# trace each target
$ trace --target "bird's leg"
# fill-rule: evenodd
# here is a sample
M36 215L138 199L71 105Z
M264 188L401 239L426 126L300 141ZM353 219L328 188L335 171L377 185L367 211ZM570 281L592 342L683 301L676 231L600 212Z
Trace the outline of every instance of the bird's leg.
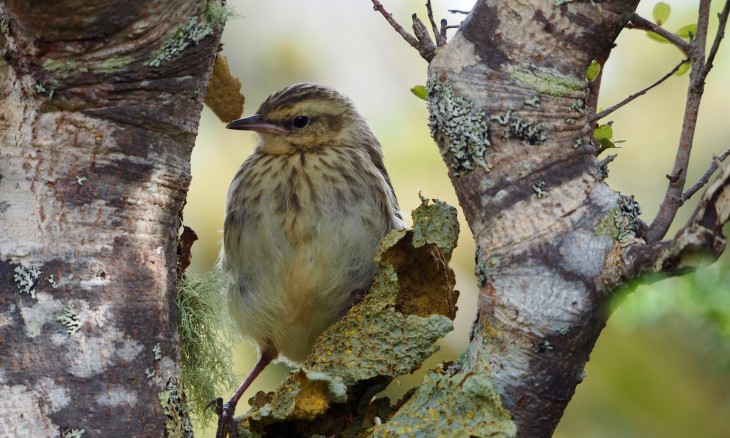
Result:
M269 349L264 349L260 358L248 376L235 392L229 401L223 405L220 411L216 438L225 438L227 427L230 432L232 438L237 438L237 426L234 418L234 414L237 403L241 397L255 379L274 358L275 354Z

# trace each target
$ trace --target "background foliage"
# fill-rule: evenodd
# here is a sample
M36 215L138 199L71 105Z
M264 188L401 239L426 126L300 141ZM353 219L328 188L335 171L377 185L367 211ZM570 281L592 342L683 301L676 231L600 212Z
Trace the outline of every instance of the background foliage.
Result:
M726 253L719 263L686 277L665 280L622 294L586 369L586 375L554 436L558 437L730 437L730 254ZM383 145L387 166L403 211L409 212L419 204L418 192L458 205L443 163L428 131L426 103L412 95L409 88L426 82L425 63L392 30L367 0L345 2L277 0L258 2L235 0L229 2L242 17L228 22L223 36L224 50L233 71L241 78L246 99L245 114L251 114L268 94L294 82L313 81L334 86L353 98ZM622 192L636 195L644 210L643 219L650 222L663 196L680 129L688 75L671 78L667 83L610 116L615 139L627 140L609 152L620 155L610 166L609 185ZM235 171L256 144L253 134L230 131L206 108L193 157L193 178L184 219L199 235L190 272L206 273L214 265L220 243L226 191ZM660 78L682 58L674 47L651 40L644 32L625 30L605 67L599 107L607 107ZM730 41L725 41L707 83L688 180L692 184L708 165L712 156L730 146L727 123L730 97ZM430 367L445 359L453 359L465 348L474 314L478 290L474 274L474 245L466 223L452 261L461 293L455 331L441 341L442 351L426 363ZM696 1L674 0L666 28L673 31L696 20ZM409 23L412 11L425 18L424 1L384 2L401 23ZM463 15L447 13L447 9L469 9L473 2L466 0L434 1L435 14L456 25ZM265 370L245 398L260 390L272 390L287 369L282 365ZM255 363L254 348L243 342L235 353L236 373L244 376ZM423 377L422 371L391 385L391 393L397 397ZM693 209L693 201L681 209L676 223L682 224ZM639 13L651 19L654 1L640 4ZM711 36L718 23L713 12L710 29ZM246 409L246 403L240 403L239 413Z

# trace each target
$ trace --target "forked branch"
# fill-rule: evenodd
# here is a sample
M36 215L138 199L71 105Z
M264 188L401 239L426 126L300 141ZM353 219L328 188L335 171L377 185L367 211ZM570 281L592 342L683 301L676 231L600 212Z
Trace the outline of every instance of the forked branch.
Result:
M635 244L627 248L623 259L627 261L625 278L636 278L647 277L651 279L651 274L680 275L713 262L721 255L728 241L723 232L723 226L730 220L730 169L723 169L719 177L710 185L701 198L695 211L685 227L680 230L673 239L661 241L651 245Z
M721 154L717 156L713 156L713 159L707 170L705 172L694 185L684 192L682 196L682 200L686 202L689 199L700 189L708 182L710 178L722 163L730 154L730 147Z
M430 0L426 4L427 12L432 31L435 41L429 36L427 27L414 13L412 16L414 36L407 32L393 17L378 0L371 0L373 4L373 9L381 13L395 31L396 30L406 42L418 51L422 58L429 62L435 55L437 47L443 47L446 43L446 30L459 26L449 26L445 19L440 20L440 28L435 22Z
M684 202L683 194L695 132L699 109L704 89L704 81L712 66L715 54L723 37L728 14L730 10L730 0L726 1L723 10L719 15L720 26L711 50L712 59L705 60L705 51L707 38L711 0L700 0L697 27L697 36L690 42L689 55L691 70L683 123L674 164L671 174L667 175L669 182L665 197L660 206L658 213L649 227L646 236L646 242L650 244L658 242L665 236L675 217L678 210Z

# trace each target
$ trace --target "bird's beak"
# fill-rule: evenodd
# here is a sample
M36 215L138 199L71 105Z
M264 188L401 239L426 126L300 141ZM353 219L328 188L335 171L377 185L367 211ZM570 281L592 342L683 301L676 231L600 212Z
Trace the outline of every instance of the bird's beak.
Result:
M226 129L243 130L248 130L265 133L280 135L289 134L289 130L281 126L267 122L259 115L254 115L248 117L232 121L226 125Z

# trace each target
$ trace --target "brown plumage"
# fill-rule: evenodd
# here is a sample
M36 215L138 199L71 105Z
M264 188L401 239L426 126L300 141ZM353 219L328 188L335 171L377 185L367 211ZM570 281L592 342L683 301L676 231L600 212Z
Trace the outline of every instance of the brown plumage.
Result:
M262 357L247 379L223 408L217 436L224 437L227 428L235 435L232 417L236 402L260 371L273 359L279 358L295 364L306 358L316 337L329 325L338 319L369 286L376 270L373 260L379 240L391 229L403 226L394 193L384 166L380 145L350 100L334 89L316 84L296 84L273 94L263 102L254 116L231 122L228 128L258 131L261 140L256 150L243 164L234 178L228 194L221 261L221 267L227 278L226 296L229 308L244 335L257 345Z

